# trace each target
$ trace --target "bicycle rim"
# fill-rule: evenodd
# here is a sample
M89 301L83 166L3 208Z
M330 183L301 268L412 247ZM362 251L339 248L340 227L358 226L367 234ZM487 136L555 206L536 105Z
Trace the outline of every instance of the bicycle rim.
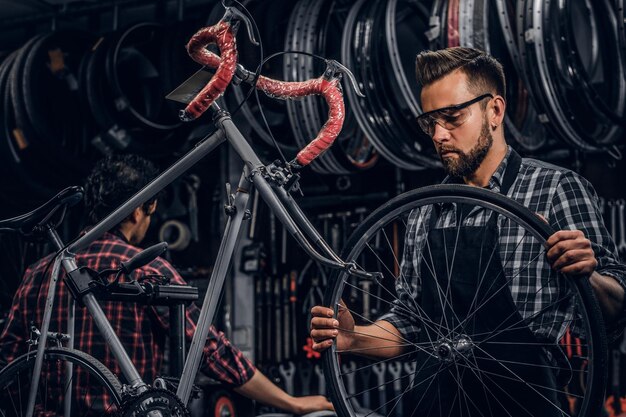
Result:
M121 385L118 379L101 363L94 358L82 352L64 348L52 348L46 350L35 406L34 416L64 416L64 399L70 392L72 398L70 416L104 416L117 415L121 401ZM32 371L35 361L35 352L21 356L6 366L0 373L0 414L4 417L26 415ZM67 363L73 364L72 378L65 378Z
M515 303L524 320L513 322L502 316L504 326L487 335L463 333L463 317L446 329L446 317L435 323L421 310L420 299L397 300L395 286L412 288L401 273L401 261L409 215L414 209L429 210L435 204L464 203L498 215L498 229L505 227L519 227L517 242L507 241L502 263L507 276L506 285L526 270L530 271L545 254L543 243L552 232L551 228L532 212L513 200L487 190L460 185L438 185L415 190L396 197L370 215L354 233L346 245L342 258L354 262L366 271L381 273L380 278L372 281L360 281L342 271L334 273L325 296L325 304L337 311L340 302L351 312L357 325L371 324L388 311L394 302L411 312L415 325L424 329L437 329L439 337L421 341L402 338L399 344L405 347L399 356L383 359L368 359L363 356L375 352L338 350L336 343L323 354L324 369L330 394L339 416L375 415L396 416L425 415L415 394L419 389L438 380L440 373L451 374L455 385L451 411L454 416L475 415L489 417L508 414L492 414L489 404L468 393L471 387L464 386L465 374L474 376L468 379L482 384L483 399L488 398L490 403L508 403L516 409L525 410L529 405L518 403L512 395L495 387L493 382L505 378L538 392L536 401L550 401L557 415L590 417L599 415L606 383L606 337L600 310L587 280L567 278L555 273L540 281L540 290L553 290L550 301L535 311L527 302ZM536 334L546 323L557 329L554 338L536 339L542 350L550 351L551 358L544 364L530 363L509 364L492 357L499 369L497 374L483 366L487 344L507 344L497 337L504 331L527 325ZM526 382L515 369L525 369L530 366L544 366L557 373L557 383L550 386ZM529 262L516 269L512 268L512 258L523 248L538 249ZM453 360L444 360L436 353L444 340L453 340ZM476 315L489 300L475 300L466 317ZM448 268L463 267L454 262L457 247L446 255ZM416 377L426 365L437 371L420 381ZM561 317L550 312L567 310L575 305L576 313ZM450 302L447 289L443 289L439 301L442 305ZM521 343L511 343L511 349L529 349ZM470 348L461 352L459 340L469 343ZM418 362L418 353L426 354L430 360ZM552 402L543 394L549 391L557 398ZM510 278L507 267L514 271Z

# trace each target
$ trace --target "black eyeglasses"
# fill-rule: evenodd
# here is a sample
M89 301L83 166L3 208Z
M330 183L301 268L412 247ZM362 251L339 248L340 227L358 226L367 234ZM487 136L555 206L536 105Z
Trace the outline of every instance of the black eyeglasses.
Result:
M473 99L463 103L430 111L417 117L417 122L420 127L428 136L432 137L434 135L435 123L447 130L452 130L460 126L468 120L471 115L471 111L469 106L482 100L488 97L493 98L492 94L488 93L479 96Z

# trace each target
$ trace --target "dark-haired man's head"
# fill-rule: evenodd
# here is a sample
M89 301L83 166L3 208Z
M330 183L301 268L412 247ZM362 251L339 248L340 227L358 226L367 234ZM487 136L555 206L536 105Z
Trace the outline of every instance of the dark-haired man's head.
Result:
M110 155L97 162L88 177L85 184L85 205L88 221L93 226L135 194L157 176L159 172L155 165L150 161L137 155L127 154L125 155ZM144 238L150 222L150 217L156 209L156 198L153 198L135 209L125 220L120 223L117 227L131 243L138 244Z
M505 145L502 127L505 107L504 95L506 87L504 74L501 64L492 57L477 49L461 47L456 47L435 51L424 51L416 56L416 78L421 87L421 99L424 115L419 120L421 128L432 138L438 153L446 170L450 175L467 178L475 174L490 152L495 141L500 150Z

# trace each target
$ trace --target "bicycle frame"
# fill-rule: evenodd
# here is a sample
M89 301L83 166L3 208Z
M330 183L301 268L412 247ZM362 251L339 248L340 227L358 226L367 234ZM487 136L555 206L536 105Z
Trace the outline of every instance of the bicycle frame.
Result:
M250 193L253 186L289 232L306 252L317 261L331 268L342 268L355 275L371 278L371 274L357 269L356 265L343 262L325 241L310 222L284 187L272 181L271 174L267 173L266 167L237 128L228 113L213 103L214 118L217 131L201 140L196 146L75 242L67 247L56 259L46 306L32 380L29 407L33 406L46 343L47 332L54 296L54 288L60 273L59 263L68 274L78 269L74 253L84 248L125 219L136 208L151 198L224 142L228 141L244 163L243 172L233 199L213 271L208 286L193 339L184 365L177 392L178 396L186 405L200 364L203 348L215 315L221 291L229 269L243 221L249 217L247 207ZM131 388L143 393L147 387L135 367L98 303L95 294L88 292L79 300L88 310L105 341L111 350ZM58 246L63 248L55 232L50 229L49 234ZM310 242L318 246L324 254L319 253ZM68 319L68 331L71 335L73 330Z

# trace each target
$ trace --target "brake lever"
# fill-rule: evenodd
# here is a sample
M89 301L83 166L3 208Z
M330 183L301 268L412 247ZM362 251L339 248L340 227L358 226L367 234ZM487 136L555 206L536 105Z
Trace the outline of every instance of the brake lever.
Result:
M365 97L365 96L360 89L353 73L349 69L339 62L333 59L325 60L326 64L326 68L324 73L324 77L330 78L339 74L345 74L348 78L353 88L357 95L361 97Z
M236 29L236 22L243 21L246 27L248 33L248 37L250 41L253 45L258 46L259 44L255 38L252 23L249 17L236 8L232 7L226 7L225 13L221 20L232 24L234 29Z

